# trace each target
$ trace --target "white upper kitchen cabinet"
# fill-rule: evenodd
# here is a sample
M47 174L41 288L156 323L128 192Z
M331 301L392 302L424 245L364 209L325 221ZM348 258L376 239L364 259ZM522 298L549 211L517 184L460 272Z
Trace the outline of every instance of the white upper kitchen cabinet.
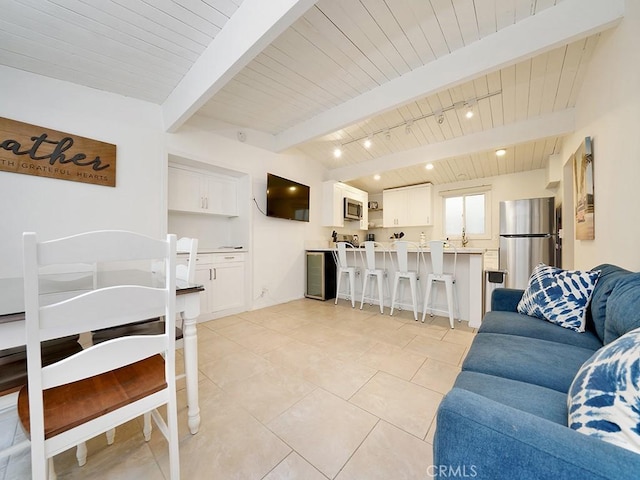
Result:
M170 166L168 170L168 209L174 211L210 214L232 217L238 215L237 179L220 175L206 173L179 167Z
M428 226L433 224L431 183L385 190L383 192L383 227L394 227Z
M325 181L323 185L322 203L323 207L322 212L322 226L354 228L364 230L368 230L368 211L367 207L368 201L368 193L343 183L334 181ZM359 222L344 219L344 198L349 198L362 203L362 217Z

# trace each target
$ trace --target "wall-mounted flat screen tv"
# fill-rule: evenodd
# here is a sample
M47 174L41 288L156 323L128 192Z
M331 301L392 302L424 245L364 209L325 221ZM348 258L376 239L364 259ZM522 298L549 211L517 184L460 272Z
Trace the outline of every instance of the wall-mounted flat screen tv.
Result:
M310 187L269 173L267 175L267 216L292 220L309 222L309 199Z

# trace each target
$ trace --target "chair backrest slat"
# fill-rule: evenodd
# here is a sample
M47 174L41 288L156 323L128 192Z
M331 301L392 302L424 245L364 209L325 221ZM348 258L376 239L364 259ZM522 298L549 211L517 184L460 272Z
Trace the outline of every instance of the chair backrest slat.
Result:
M37 244L37 259L40 266L56 264L76 264L80 263L91 264L106 262L146 260L166 257L168 247L166 241L149 238L132 232L114 230L106 230L79 234L59 239L44 242ZM123 249L124 244L127 248Z
M157 318L166 314L165 301L167 293L165 289L133 285L122 285L90 291L57 303L47 305L40 308L40 341L45 340L130 323L143 319ZM109 309L102 308L106 304L112 305Z

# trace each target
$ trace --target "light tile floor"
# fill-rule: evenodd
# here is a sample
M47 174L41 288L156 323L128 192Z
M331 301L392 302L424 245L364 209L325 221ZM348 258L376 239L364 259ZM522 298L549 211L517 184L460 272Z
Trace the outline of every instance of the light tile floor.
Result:
M179 382L181 478L188 479L260 479L269 480L426 479L432 456L435 412L443 396L451 388L475 333L464 321L451 330L445 317L427 317L427 323L414 322L412 314L404 311L380 314L377 306L352 309L344 299L335 304L305 299L198 324L201 425L199 433L191 436L187 427L184 382ZM163 436L155 431L149 444L143 441L140 418L117 428L115 445L107 446L103 435L88 442L88 461L84 467L77 467L74 449L55 457L58 479L164 479L168 471L167 447ZM0 480L30 478L29 451L0 461ZM0 416L0 446L24 438L12 410Z

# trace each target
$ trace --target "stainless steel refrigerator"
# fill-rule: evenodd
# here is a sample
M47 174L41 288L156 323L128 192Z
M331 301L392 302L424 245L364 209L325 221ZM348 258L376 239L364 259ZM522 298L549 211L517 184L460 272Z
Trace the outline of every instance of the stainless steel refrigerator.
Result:
M555 265L556 232L554 198L550 197L508 201L500 202L500 241L499 259L500 269L506 272L504 285L508 288L516 288L525 289L533 269L540 263Z

